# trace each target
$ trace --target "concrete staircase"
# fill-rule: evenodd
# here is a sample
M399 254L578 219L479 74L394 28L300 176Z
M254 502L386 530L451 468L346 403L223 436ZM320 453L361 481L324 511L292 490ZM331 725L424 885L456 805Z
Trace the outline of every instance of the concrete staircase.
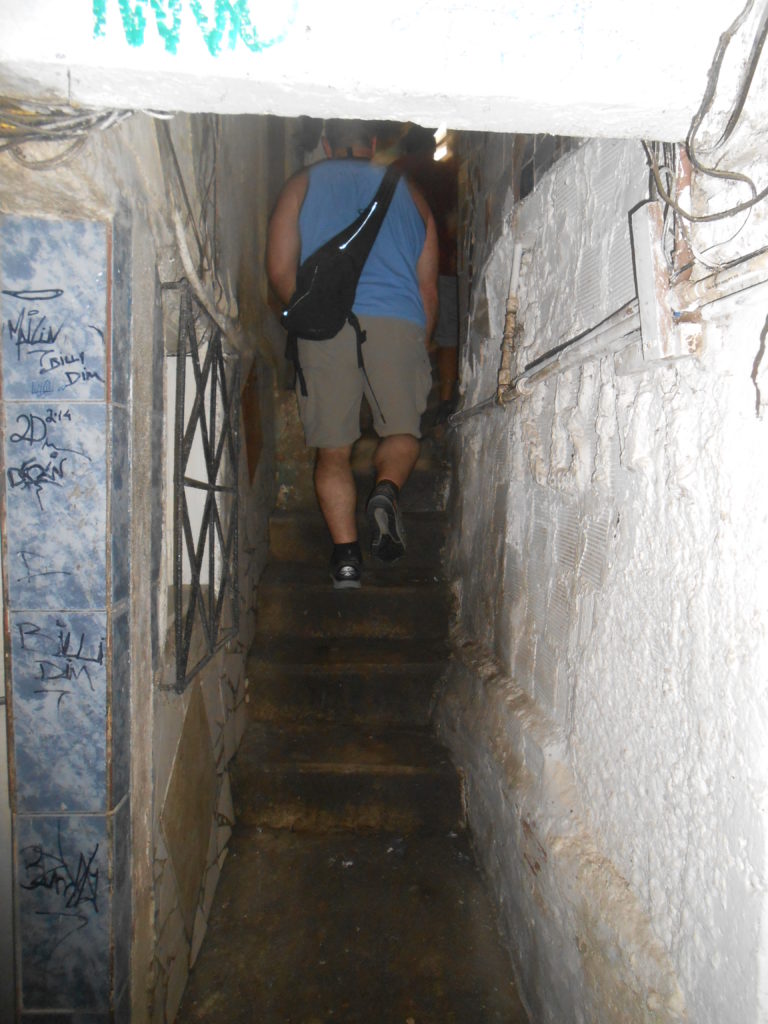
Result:
M440 561L449 473L438 450L428 443L401 500L408 534L408 554L390 567L366 559L362 590L334 591L328 575L330 540L313 502L275 512L271 521L271 560L260 584L258 634L249 659L251 721L237 759L233 780L237 826L219 889L223 908L212 912L207 942L193 973L179 1020L311 1024L329 1021L417 1024L520 1022L527 1020L517 999L506 954L500 947L466 834L461 778L429 728L430 703L445 660L451 599ZM373 483L368 468L373 441L363 439L355 451L361 507Z
M330 541L315 504L274 513L271 523L271 561L260 584L258 634L249 663L252 726L246 735L236 770L236 812L244 825L303 830L380 830L406 833L464 827L461 782L444 751L431 735L428 720L431 697L446 651L446 633L450 610L450 591L442 575L439 553L445 530L444 497L440 492L445 472L428 454L422 458L402 496L409 543L408 558L388 567L367 557L363 589L334 591L328 576ZM359 472L360 520L373 479ZM371 455L365 440L356 448L356 464L365 466Z

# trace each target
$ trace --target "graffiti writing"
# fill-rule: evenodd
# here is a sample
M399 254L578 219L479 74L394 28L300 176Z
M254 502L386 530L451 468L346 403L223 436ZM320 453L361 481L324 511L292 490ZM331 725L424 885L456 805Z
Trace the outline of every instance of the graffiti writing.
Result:
M65 324L54 319L50 312L43 312L38 306L45 302L52 302L64 295L63 289L57 288L31 290L3 290L2 294L35 306L25 305L4 323L11 343L15 346L17 362L32 356L37 357L37 369L40 376L56 374L59 382L58 390L65 390L83 382L94 380L104 383L101 373L87 366L87 354L85 349L74 351L61 351L59 346L66 339ZM33 381L32 392L39 395L51 393L54 388L49 381ZM104 333L98 326L89 324L88 328L98 335L101 348L104 343Z
M50 563L45 560L46 556L32 550L22 550L18 552L18 557L24 567L25 575L16 577L14 581L29 583L33 580L41 580L49 576L72 575L71 571L51 568Z
M33 653L38 685L33 692L39 696L55 696L57 700L57 710L61 710L64 698L69 697L85 685L92 694L96 692L92 672L98 675L105 662L106 636L96 635L88 636L85 631L78 631L74 633L66 621L56 617L54 624L43 627L37 621L26 619L18 621L15 627L18 634L19 651Z
M99 846L98 842L91 852L78 852L76 863L70 861L63 850L60 824L56 852L47 851L41 844L31 844L20 851L24 881L20 880L20 886L27 890L46 889L57 896L66 910L89 907L98 914L99 869L96 863Z
M26 459L20 465L8 467L7 477L10 489L19 489L23 492L33 491L38 502L40 511L45 511L43 500L43 494L46 487L60 487L65 474L65 464L67 460L56 453L46 462L40 462L34 458Z
M46 347L55 344L62 329L61 325L53 327L46 315L41 315L39 309L28 309L24 307L14 320L9 319L8 324L9 335L17 350L17 359L21 361L22 351L28 351L32 354L41 354L50 350Z
M73 638L72 631L64 620L55 619L56 635L45 632L36 622L28 620L18 622L16 627L18 631L21 650L48 653L51 657L66 659L66 667L47 661L37 661L40 667L41 679L52 678L78 678L84 671L89 682L91 677L86 665L103 666L105 654L105 637L94 638L87 641L85 632L81 632ZM80 663L77 667L71 663Z
M71 413L68 409L62 410L47 409L45 416L29 413L21 413L15 419L20 428L9 435L9 444L26 446L37 449L42 455L34 455L7 469L7 477L10 488L34 492L41 510L44 511L43 496L45 488L49 486L60 487L65 476L65 466L70 454L90 462L91 458L81 449L60 445L50 438L48 425L71 420Z
M50 946L41 951L43 961L48 964L56 951L73 935L88 925L89 919L87 915L77 912L63 912L37 911L40 916L55 920L56 928L56 939Z
M250 50L257 53L283 41L295 17L298 0L285 0L284 25L277 31L261 33L257 27L251 10L252 0L187 0L186 6L200 30L207 49L212 56L218 56L223 48L234 49L239 40ZM126 41L136 48L144 44L148 18L148 8L151 8L158 33L167 52L176 54L180 43L184 3L180 0L117 0ZM93 0L94 29L93 34L96 39L106 34L107 0Z

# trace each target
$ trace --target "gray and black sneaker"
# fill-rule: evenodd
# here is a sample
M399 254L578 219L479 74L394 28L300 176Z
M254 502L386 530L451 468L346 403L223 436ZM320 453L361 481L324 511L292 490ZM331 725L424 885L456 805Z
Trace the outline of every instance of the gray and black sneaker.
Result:
M373 555L386 562L393 562L404 555L406 548L406 534L398 506L399 490L395 484L387 480L382 480L375 487L367 503L366 512L371 531L371 550Z
M330 566L330 574L335 589L353 589L361 587L362 556L359 542L334 545Z

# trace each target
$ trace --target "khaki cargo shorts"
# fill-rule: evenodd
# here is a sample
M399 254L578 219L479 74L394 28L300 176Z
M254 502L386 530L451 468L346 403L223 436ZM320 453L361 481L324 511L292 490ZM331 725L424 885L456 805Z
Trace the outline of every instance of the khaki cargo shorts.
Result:
M409 321L383 317L360 317L361 326L368 336L362 347L363 359L371 388L357 365L356 337L354 329L347 324L335 338L324 341L299 340L299 359L306 381L308 396L302 397L297 383L296 391L306 444L311 447L334 448L350 445L360 436L360 412L362 397L366 395L373 414L375 429L380 438L396 434L409 434L420 438L420 421L432 385L431 366L425 344L424 329Z

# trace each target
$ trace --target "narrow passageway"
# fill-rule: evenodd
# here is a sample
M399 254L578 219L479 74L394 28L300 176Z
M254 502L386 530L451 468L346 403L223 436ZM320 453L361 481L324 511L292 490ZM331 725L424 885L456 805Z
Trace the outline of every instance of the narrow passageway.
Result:
M627 4L396 4L349 18L349 4L238 0L64 3L0 4L0 614L0 1024L39 1021L465 1024L765 1024L768 1020L768 687L768 476L759 470L768 439L768 0L647 5L640 19ZM410 255L426 272L437 234L440 308L457 307L441 346L453 465L433 437L404 493L409 554L393 567L366 563L362 591L331 588L328 536L313 501L311 469L288 381L280 290L269 293L270 211L323 155L322 122L374 117L378 132L330 151L398 166L423 190L437 226L412 232ZM361 504L370 488L371 437L357 447ZM337 552L337 582L357 583L357 549ZM352 548L347 500L335 539Z
M328 541L315 506L300 503L272 514L270 561L259 588L258 634L249 659L250 722L234 770L236 826L202 951L192 972L178 1021L275 1022L458 1022L520 1024L528 1020L516 994L510 960L499 939L495 917L476 867L465 819L461 778L430 730L430 705L447 656L450 591L440 566L450 471L443 443L429 439L402 499L410 548L398 564L376 566L368 557L361 591L334 591L327 576ZM361 503L373 482L366 474L373 438L362 438L354 455Z

